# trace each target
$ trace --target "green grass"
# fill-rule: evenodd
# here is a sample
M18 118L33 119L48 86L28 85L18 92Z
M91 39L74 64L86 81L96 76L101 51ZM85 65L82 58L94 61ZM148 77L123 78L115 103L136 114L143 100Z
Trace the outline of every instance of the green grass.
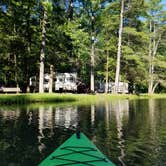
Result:
M73 102L86 103L100 101L119 99L128 99L130 100L135 99L139 99L158 98L166 98L166 94L153 94L155 95L142 94L138 96L137 95L123 94L114 95L110 94L98 94L94 95L88 94L58 94L54 93L52 94L46 93L42 94L36 93L37 94L32 94L28 93L30 94L0 94L0 104L20 104L39 103L52 103L69 102Z

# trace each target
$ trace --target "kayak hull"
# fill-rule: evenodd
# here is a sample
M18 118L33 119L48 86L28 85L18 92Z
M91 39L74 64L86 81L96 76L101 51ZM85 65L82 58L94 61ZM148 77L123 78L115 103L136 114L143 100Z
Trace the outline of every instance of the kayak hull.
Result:
M50 155L38 165L41 166L63 166L68 165L79 166L83 166L87 165L92 166L115 166L105 155L101 153L95 145L82 133L79 134L81 135L74 134L68 139L60 146Z

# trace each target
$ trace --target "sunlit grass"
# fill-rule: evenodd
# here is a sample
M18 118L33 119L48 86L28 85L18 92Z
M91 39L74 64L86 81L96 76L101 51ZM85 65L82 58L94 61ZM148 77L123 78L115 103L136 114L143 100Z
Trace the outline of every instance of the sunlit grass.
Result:
M74 102L85 103L101 101L109 100L126 99L132 100L133 99L139 99L158 98L166 98L166 94L156 94L152 95L144 94L137 95L125 94L119 94L115 95L111 94L98 94L92 95L94 94L79 94L61 93L63 94L56 93L48 94L50 93L45 93L41 94L37 93L34 94L28 93L26 94L0 94L0 104L19 104L38 103L51 103L70 102Z

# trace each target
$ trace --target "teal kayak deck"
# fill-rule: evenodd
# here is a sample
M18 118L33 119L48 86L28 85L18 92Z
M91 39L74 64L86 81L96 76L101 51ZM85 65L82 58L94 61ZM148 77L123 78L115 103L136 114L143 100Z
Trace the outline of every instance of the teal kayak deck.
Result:
M92 166L115 166L105 155L101 153L93 143L82 133L80 133L80 138L77 138L76 134L74 134L68 139L60 146L50 155L44 160L38 165L40 166L64 166L66 165L83 166L87 165Z

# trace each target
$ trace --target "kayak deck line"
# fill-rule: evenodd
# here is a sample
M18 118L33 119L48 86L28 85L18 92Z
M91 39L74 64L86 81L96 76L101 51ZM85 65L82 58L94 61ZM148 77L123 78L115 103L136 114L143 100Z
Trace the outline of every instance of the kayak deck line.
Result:
M58 159L67 161L71 161L73 163L66 164L62 164L65 165L76 164L80 163L82 164L91 165L91 166L93 165L88 163L90 162L94 162L98 161L98 162L100 161L109 162L105 159L107 158L102 158L95 155L92 155L85 152L96 151L98 150L93 148L87 147L77 147L67 146L60 149L64 149L67 150L71 153L67 153L60 155L56 156L52 156L52 158L50 160ZM73 160L69 159L61 158L63 156L74 154L77 153L82 154L86 156L86 155L92 157L96 158L93 160L82 161L82 162L77 160ZM75 149L79 149L77 148L82 149L86 149L84 150L72 150ZM61 165L56 165L59 166L63 166Z
M62 144L52 153L44 160L38 165L41 166L63 166L67 165L82 166L86 166L84 165L91 166L115 166L96 146L82 133L75 133Z
M90 156L96 157L99 158L96 156L94 156L83 152L96 151L96 149L94 149L87 147L73 147L67 148L69 147L63 147L65 148L60 148L63 149L68 150L72 152L64 154L57 156L53 156L53 158L58 157L59 157L72 154L77 153L78 153ZM79 151L81 150L77 151L69 148L75 148L73 149L78 148L83 148L88 150L83 150Z

